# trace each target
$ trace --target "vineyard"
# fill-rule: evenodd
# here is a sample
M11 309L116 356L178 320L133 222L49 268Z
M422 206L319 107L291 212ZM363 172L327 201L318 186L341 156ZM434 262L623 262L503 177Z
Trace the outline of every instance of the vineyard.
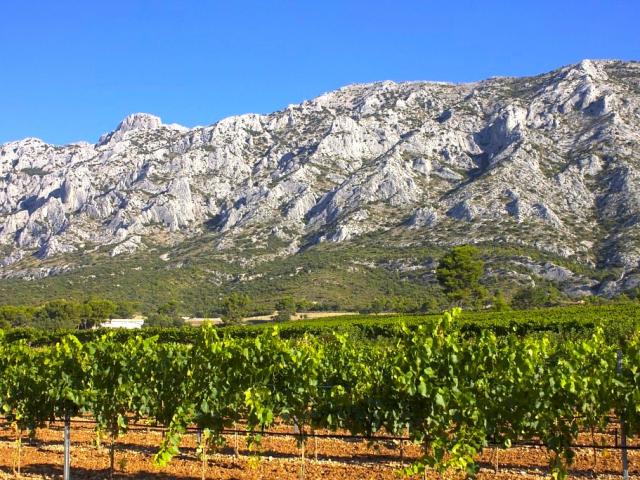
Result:
M597 327L601 327L611 343L626 339L640 327L640 310L637 303L629 303L595 306L568 306L527 310L472 312L465 311L458 317L456 325L465 336L474 336L488 329L501 336L512 334L525 335L544 333L564 340L590 337ZM420 326L432 325L440 320L440 315L401 315L395 314L363 315L292 321L277 323L281 338L298 338L308 335L323 337L340 333L366 340L390 339L403 334L403 328L415 329ZM13 328L5 332L5 342L12 342L22 340L33 346L44 346L56 344L72 332L83 344L99 338L108 331L103 329L87 330ZM158 337L159 343L196 343L201 334L200 329L195 327L167 328L151 328L135 331L123 329L112 333L120 341L127 341L131 336ZM238 338L253 337L270 328L274 323L267 322L255 325L220 326L218 332L222 335Z
M399 327L389 342L367 342L346 332L285 338L277 328L262 329L253 336L235 337L206 326L192 334L190 343L160 341L158 336L130 335L124 340L113 332L82 342L70 334L55 344L34 347L24 339L0 339L0 400L6 419L13 426L16 438L16 470L20 470L20 440L52 420L69 424L72 417L90 417L108 446L112 472L117 459L116 439L141 418L163 429L153 461L160 468L175 460L188 431L199 431L198 449L204 478L210 454L221 448L230 430L240 430L251 446L265 440L262 432L280 424L295 427L300 457L300 473L303 477L308 438L316 432L338 432L363 437L403 436L419 451L403 472L408 475L456 470L472 477L479 471L478 457L489 447L508 447L526 442L542 443L552 454L549 467L553 478L565 478L573 462L576 447L588 432L605 432L614 422L623 439L640 435L640 338L631 334L615 342L596 324L588 335L561 340L540 330L534 335L503 334L492 329L479 329L469 336L464 319L457 310L426 323Z

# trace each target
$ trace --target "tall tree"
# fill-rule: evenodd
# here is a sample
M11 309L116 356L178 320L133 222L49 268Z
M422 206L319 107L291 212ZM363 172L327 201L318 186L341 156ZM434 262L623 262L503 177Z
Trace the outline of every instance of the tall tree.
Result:
M275 306L278 313L276 317L276 321L286 321L290 320L292 316L296 314L297 308L297 304L295 300L291 297L284 297L277 301Z
M439 282L451 300L459 304L467 303L481 300L486 294L484 287L479 283L484 271L484 262L480 256L480 251L475 247L470 245L454 246L441 260L436 271L436 275Z
M243 317L247 315L250 303L250 298L245 294L240 294L236 292L232 292L229 296L225 297L222 303L222 307L223 313L222 317L225 322L230 323L239 323Z

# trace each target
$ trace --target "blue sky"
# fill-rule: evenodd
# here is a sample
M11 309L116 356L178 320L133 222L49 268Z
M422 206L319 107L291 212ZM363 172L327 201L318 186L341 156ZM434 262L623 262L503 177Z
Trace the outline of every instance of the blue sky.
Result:
M111 130L127 114L140 111L158 114L167 123L177 122L187 126L210 124L226 116L250 112L268 113L350 83L384 80L420 80L473 81L491 76L536 74L587 58L640 59L640 0L523 1L457 1L453 0L337 1L163 1L159 0L57 1L3 0L0 5L0 143L29 136L60 144L78 140L96 141L101 133Z

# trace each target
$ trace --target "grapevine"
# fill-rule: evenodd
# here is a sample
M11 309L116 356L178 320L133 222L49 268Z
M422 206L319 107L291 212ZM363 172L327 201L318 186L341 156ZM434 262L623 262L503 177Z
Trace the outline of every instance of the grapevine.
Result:
M252 338L225 335L209 325L199 330L192 344L159 341L159 337L128 336L124 342L114 333L82 341L69 335L53 345L33 348L25 340L9 341L0 333L0 404L4 414L16 428L18 460L21 437L25 431L34 432L43 422L84 414L92 415L99 428L110 435L110 466L113 473L116 441L131 421L145 416L167 431L153 460L160 466L166 465L179 452L182 439L192 425L202 432L199 448L205 477L209 451L224 443L223 432L242 423L250 437L258 441L261 431L277 420L296 426L301 456L300 474L304 474L306 434L311 430L345 430L354 435L407 435L423 448L420 459L404 471L414 475L430 468L440 472L459 469L472 478L478 470L477 456L491 444L507 448L513 443L540 439L552 453L551 473L554 478L565 478L573 460L573 448L579 432L605 428L612 415L625 420L625 434L640 436L640 340L632 335L623 345L609 340L604 330L596 326L590 335L562 339L545 333L521 336L516 329L504 335L487 328L470 337L458 309L435 321L412 327L401 325L393 338L386 341L368 341L345 332L316 337L284 338L278 329L265 329ZM622 350L621 368L617 368L617 350Z

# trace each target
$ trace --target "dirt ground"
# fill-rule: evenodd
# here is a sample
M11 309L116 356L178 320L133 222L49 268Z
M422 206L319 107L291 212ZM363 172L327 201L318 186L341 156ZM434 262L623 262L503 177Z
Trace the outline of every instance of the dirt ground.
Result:
M320 438L307 440L304 479L320 479L339 480L398 479L403 457L406 465L421 452L416 445L402 445L398 442L381 441L370 444L365 441ZM227 446L210 455L204 474L209 479L244 480L299 479L301 466L300 450L294 437L265 436L257 449L249 450L243 437L237 436L239 456L234 456L235 435L226 436ZM185 436L181 455L173 459L169 466L161 469L153 466L152 459L163 433L140 426L136 426L117 440L114 479L200 479L202 472L202 463L196 454L196 438L192 433ZM480 479L535 479L548 478L548 453L541 447L523 447L498 451L496 472L496 449L488 449L479 459L481 464ZM61 424L54 424L49 428L39 430L30 445L26 438L21 447L21 478L50 479L62 478L63 452ZM72 429L72 478L93 479L108 478L109 455L107 438L100 449L95 444L95 433L91 424L74 422ZM599 451L584 448L578 449L570 478L621 479L620 452L615 450ZM0 478L17 478L12 471L18 457L14 431L5 426L0 431ZM632 478L640 479L640 451L630 451L629 458ZM585 435L579 442L590 443L591 436ZM613 436L603 436L598 440L613 441ZM431 471L428 478L440 478ZM463 478L452 474L442 478Z

